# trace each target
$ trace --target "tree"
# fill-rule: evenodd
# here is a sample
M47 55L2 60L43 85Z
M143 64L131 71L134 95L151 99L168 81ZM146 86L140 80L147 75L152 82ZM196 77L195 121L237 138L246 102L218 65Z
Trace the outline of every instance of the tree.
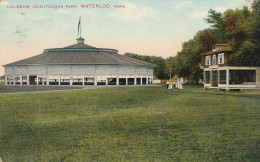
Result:
M222 13L218 12L214 11L216 10L211 9L208 12L208 14L207 18L204 19L207 23L211 24L211 28L212 28L215 34L218 38L218 43L226 43L227 40L225 35L223 21L222 17Z
M187 78L190 83L194 83L197 84L202 76L202 71L200 68L201 58L200 54L201 54L208 51L212 49L212 45L217 43L217 39L213 29L204 29L204 30L197 32L193 39L183 43L182 48L182 49L177 55L174 60L174 73L175 73L180 77L182 77Z
M173 71L174 67L173 64L174 66L174 57L170 57L166 59L165 62L166 66L165 71L166 75L167 73L169 77L171 80L174 75L174 69Z
M169 78L166 72L166 68L165 59L161 58L163 57L149 56L145 56L132 53L125 53L124 55L129 57L137 59L143 61L156 65L154 69L154 74L155 74L157 78L162 79L164 79Z

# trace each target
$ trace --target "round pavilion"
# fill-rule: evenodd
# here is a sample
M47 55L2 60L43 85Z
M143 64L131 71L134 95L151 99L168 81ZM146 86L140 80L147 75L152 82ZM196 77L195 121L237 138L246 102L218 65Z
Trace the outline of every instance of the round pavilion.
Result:
M98 48L84 44L84 38L79 37L76 44L62 48L45 49L42 54L41 54L15 62L5 65L5 84L8 85L70 85L134 85L145 85L153 83L153 69L154 65L138 60L124 56L118 54L118 50L105 48Z

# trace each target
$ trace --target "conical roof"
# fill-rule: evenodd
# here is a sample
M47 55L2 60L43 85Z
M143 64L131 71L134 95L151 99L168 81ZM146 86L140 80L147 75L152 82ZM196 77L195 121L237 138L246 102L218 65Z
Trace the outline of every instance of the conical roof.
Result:
M32 57L21 60L8 64L4 65L4 67L13 66L37 65L131 65L136 66L134 65L154 67L153 66L155 65L149 63L118 54L118 50L105 48L98 48L85 44L84 43L84 39L80 37L80 38L77 39L77 44L71 45L63 48L59 48L45 49L42 54L37 55Z

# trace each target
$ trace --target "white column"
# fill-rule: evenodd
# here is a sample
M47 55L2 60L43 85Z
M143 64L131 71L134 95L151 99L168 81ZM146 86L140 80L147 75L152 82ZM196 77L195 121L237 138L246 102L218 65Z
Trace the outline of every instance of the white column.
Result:
M128 85L128 77L126 75L126 85Z
M212 85L212 70L210 68L210 88Z
M19 78L20 76L20 85L22 85L22 76L20 74Z
M68 85L72 85L72 67L70 65L70 84Z
M74 84L72 82L72 76L70 74L70 85Z
M82 85L85 85L84 80L85 76L83 74L82 79Z
M58 79L58 85L60 85L61 76L59 74Z
M106 85L108 85L107 75L105 75L106 81Z
M148 85L148 74L146 77L146 85Z
M134 81L134 85L136 85L136 76L135 74Z
M5 85L7 85L7 75L5 75Z
M119 75L117 75L116 81L116 85L119 85Z
M226 69L226 91L229 91L229 69Z
M95 73L94 78L94 85L97 85L97 75Z
M217 79L218 89L219 91L219 82L220 76L220 72L217 68L217 76L218 74Z
M39 78L37 74L36 81L36 85L39 85Z
M142 85L142 77L140 77L140 85Z
M29 85L29 75L27 75L27 85Z
M49 75L47 75L46 78L46 85L49 85Z

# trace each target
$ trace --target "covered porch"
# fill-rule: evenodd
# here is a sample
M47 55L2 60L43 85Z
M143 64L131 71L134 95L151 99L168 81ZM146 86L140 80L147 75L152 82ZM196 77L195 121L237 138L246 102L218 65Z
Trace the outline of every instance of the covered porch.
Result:
M228 66L224 67L217 67L211 68L213 67L205 68L204 71L204 89L219 89L217 90L223 89L227 91L231 90L232 89L260 89L260 76L259 78L260 72L260 68L258 67L237 67Z

